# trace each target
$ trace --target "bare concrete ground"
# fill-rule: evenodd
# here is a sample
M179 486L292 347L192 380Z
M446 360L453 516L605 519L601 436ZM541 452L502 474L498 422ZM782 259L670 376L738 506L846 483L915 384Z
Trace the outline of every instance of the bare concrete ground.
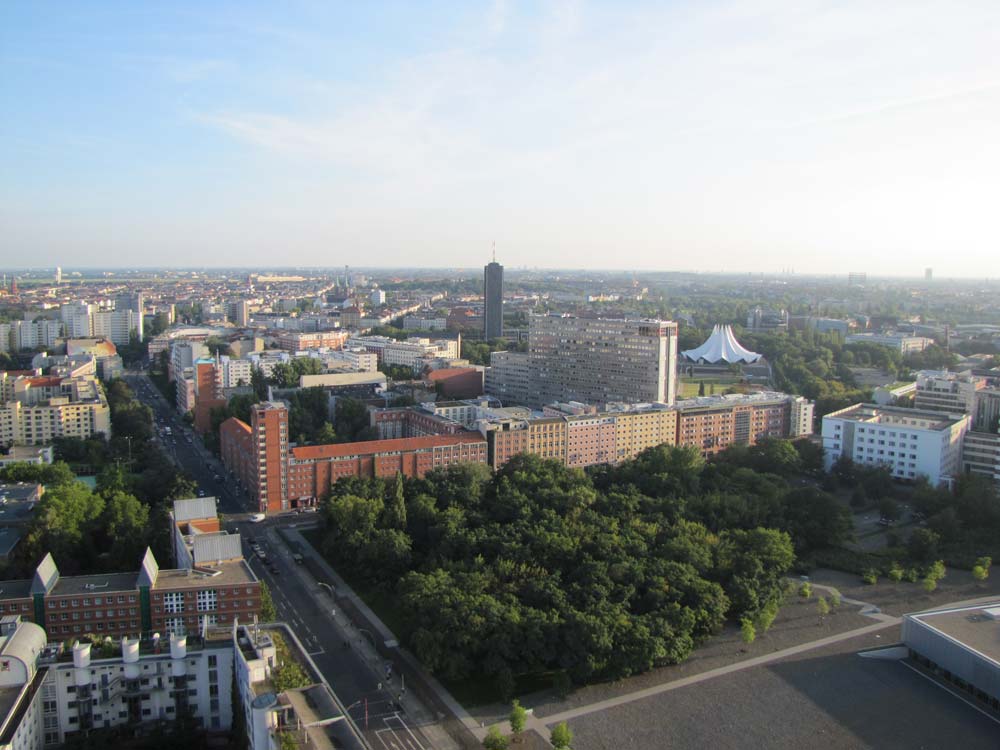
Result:
M883 612L896 616L927 609L935 608L952 602L994 595L1000 601L1000 569L994 569L986 582L976 582L969 571L948 569L946 577L938 582L938 589L931 593L924 591L922 583L893 583L883 576L875 586L864 585L857 575L832 570L820 569L811 574L812 582L835 586L844 596L872 603L881 608Z
M618 681L590 685L575 690L564 699L551 692L537 693L520 697L522 704L541 717L703 672L750 658L776 652L792 646L873 624L873 620L856 613L857 607L844 605L823 618L817 612L817 598L814 594L808 601L792 595L777 617L770 631L758 637L754 643L747 645L742 642L738 628L730 626L699 648L682 664L660 668L644 674ZM509 705L493 705L470 708L470 713L477 722L485 722L487 726L504 718L509 713ZM892 636L882 635L880 639L871 637L871 643L876 646Z
M906 667L904 663L860 658L856 652L870 645L867 638L849 640L762 666L755 667L569 720L576 750L623 750L657 748L716 748L720 750L754 748L854 748L903 749L956 747L965 750L997 748L1000 743L1000 725Z

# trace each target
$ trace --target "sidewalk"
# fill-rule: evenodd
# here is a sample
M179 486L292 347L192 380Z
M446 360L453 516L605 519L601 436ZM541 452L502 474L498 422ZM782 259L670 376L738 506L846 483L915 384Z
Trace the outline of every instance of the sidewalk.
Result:
M387 684L405 710L406 716L414 721L433 746L441 750L451 750L463 747L478 747L467 742L461 743L441 725L449 719L446 714L422 703L414 693L415 686L408 680L404 691L399 683L402 675L394 674L386 680L383 666L388 662L397 662L403 675L403 666L422 681L433 692L434 696L471 735L466 739L473 740L481 730L478 724L436 679L424 671L415 658L399 645L396 637L391 631L312 546L297 529L282 528L280 534L299 545L310 566L316 566L337 590L333 608L335 615L326 614L363 657L378 677ZM310 575L306 567L297 569L297 574L312 587L320 583ZM352 609L364 623L358 625L348 615ZM361 630L368 631L376 641L376 645L362 634ZM331 594L325 586L319 586L327 595Z

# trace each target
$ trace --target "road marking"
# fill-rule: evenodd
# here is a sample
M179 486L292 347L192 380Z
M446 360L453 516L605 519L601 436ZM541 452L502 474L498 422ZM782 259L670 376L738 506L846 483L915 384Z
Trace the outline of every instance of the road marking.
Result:
M313 657L321 655L325 653L325 649L320 648L316 651L308 652L309 656Z
M946 691L986 717L995 723L1000 724L1000 719L987 712L950 687L936 680L915 667L901 660L901 664L938 687Z
M413 750L426 750L426 749L398 713L393 713L391 717L382 719L387 728L375 731L376 735L386 748ZM401 725L400 729L404 730L407 734L401 734L390 723L394 721ZM390 743L386 743L383 733L388 733L392 735L392 739Z

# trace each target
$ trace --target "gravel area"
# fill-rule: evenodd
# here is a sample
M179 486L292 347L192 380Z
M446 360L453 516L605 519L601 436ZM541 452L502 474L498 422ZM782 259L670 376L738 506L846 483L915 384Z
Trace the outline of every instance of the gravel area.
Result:
M946 577L938 583L938 589L932 593L926 593L921 583L893 583L883 576L875 586L863 584L857 575L831 570L821 569L813 572L810 577L812 582L835 586L845 596L874 604L887 614L896 616L937 607L953 602L989 596L994 596L1000 601L1000 568L993 570L985 582L976 582L969 571L948 568Z
M521 696L520 700L525 707L534 709L535 715L542 717L612 697L668 682L754 657L768 654L799 644L873 624L876 620L858 615L855 607L843 605L825 617L818 616L816 595L807 601L793 595L782 608L771 629L748 646L742 642L738 628L731 626L699 648L682 664L656 669L644 674L618 681L594 684L576 689L566 699L549 692ZM476 720L491 724L506 716L509 711L508 704L467 708ZM871 637L872 646L898 638L898 628L888 628L878 640Z
M967 750L998 748L999 725L906 667L904 663L860 658L856 652L870 645L868 637L846 641L764 666L756 667L570 720L575 750L617 750L680 747L718 748L855 748L902 749L955 747Z

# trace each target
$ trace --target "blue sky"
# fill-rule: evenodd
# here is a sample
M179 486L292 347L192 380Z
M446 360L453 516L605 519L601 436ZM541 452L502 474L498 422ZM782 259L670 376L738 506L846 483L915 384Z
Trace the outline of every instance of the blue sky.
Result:
M0 6L0 261L8 265L283 264L473 266L487 258L494 239L500 260L512 266L758 271L920 273L932 265L937 276L1000 276L1000 53L1000 3L958 0L625 2L344 3L292 2L8 2Z

